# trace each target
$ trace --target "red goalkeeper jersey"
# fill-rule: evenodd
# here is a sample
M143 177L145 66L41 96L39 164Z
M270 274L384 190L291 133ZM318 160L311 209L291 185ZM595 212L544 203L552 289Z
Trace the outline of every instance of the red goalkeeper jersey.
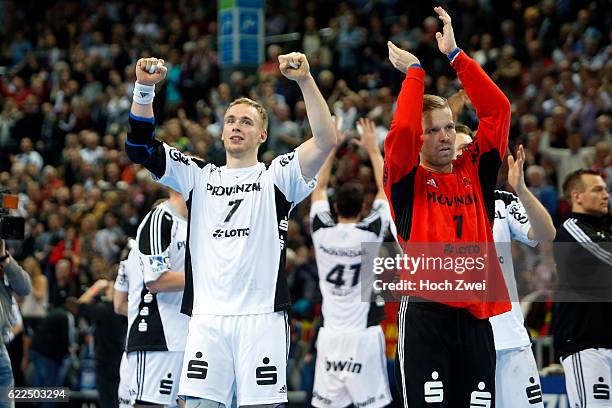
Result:
M461 50L452 63L476 111L479 121L476 139L453 164L452 173L440 173L432 172L419 165L419 154L422 143L422 128L421 124L425 73L421 67L411 67L402 85L390 131L385 141L384 185L398 232L399 243L452 243L456 242L475 243L493 243L492 226L494 215L494 200L493 195L498 171L507 148L510 119L510 105L507 98L475 61ZM440 302L450 306L468 309L476 318L486 318L511 310L511 304L506 300L490 302L485 294L467 296L465 302ZM503 276L496 256L491 256L486 275L488 282L504 285Z

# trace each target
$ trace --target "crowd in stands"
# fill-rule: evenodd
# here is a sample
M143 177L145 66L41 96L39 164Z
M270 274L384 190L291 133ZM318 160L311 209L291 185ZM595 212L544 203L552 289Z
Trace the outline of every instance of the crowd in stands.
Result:
M262 162L293 149L311 135L305 109L296 85L279 74L277 55L292 51L304 52L331 111L342 120L342 130L356 137L355 123L361 116L374 119L380 144L384 142L403 77L388 63L387 40L417 55L426 71L426 92L449 97L461 89L452 68L439 53L433 36L440 26L428 2L353 0L335 3L324 0L267 0L266 35L299 32L300 40L267 44L266 61L254 72L233 71L226 82L221 82L217 45L217 2L192 0L174 2L60 1L45 3L0 0L0 184L20 195L19 213L26 218L26 239L7 242L11 252L33 279L33 292L19 301L28 336L36 342L36 328L52 310L80 296L99 279L113 280L128 239L135 236L138 223L165 192L142 167L132 164L123 152L135 75L134 66L138 58L152 56L164 58L169 69L165 83L155 91L156 136L188 153L214 163L223 163L225 155L221 141L222 115L231 101L242 95L261 101L270 115L268 142L259 150ZM437 2L450 6L458 44L482 65L512 102L510 149L523 143L527 155L526 182L558 224L570 210L559 187L566 175L580 167L600 170L612 191L612 10L608 1L537 0L450 0ZM289 230L287 272L294 303L289 385L292 390L308 387L301 373L310 360L308 342L320 311L316 269L309 230L307 200L292 213ZM543 244L536 252L516 246L519 293L543 300L555 279L550 245ZM340 147L331 183L332 188L345 181L358 178L372 193L376 189L366 155L350 144ZM91 328L81 321L70 353L81 357L90 352ZM32 375L26 352L14 365L16 378L26 381ZM527 320L536 334L546 334L545 318ZM475 113L467 108L458 119L476 130ZM82 386L83 375L71 386Z

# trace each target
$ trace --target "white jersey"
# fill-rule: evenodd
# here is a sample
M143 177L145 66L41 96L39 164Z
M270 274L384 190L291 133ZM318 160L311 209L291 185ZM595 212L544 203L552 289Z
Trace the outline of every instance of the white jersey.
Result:
M136 239L136 244L123 264L128 277L128 332L127 351L184 351L189 319L188 317L180 313L182 295L181 291L152 293L146 287L146 283L157 280L165 271L183 272L186 247L187 221L175 212L168 202L164 202L147 214L139 226Z
M117 275L114 285L114 290L126 293L130 292L129 291L129 281L127 272L129 268L138 268L138 263L136 260L136 256L134 246L131 247L131 248L126 258L119 263ZM135 241L130 238L130 241Z
M529 336L524 325L524 318L518 301L518 294L512 258L510 242L514 240L519 241L533 247L537 245L537 241L529 239L528 234L531 227L525 210L516 196L508 192L495 190L495 218L493 230L493 235L504 278L512 301L512 310L489 319L493 330L496 350L522 347L530 344Z
M375 312L373 303L363 301L362 296L369 300L373 286L368 284L369 293L362 294L361 276L362 257L367 255L361 243L377 243L376 249L370 246L366 248L377 252L369 256L377 256L379 246L390 224L390 209L386 200L379 199L374 202L371 213L358 224L335 223L332 218L328 201L315 201L311 207L310 216L313 244L315 251L320 287L323 299L322 304L322 312L324 320L324 327L329 329L350 330L367 329L370 314ZM376 320L370 324L379 324Z
M290 309L289 292L285 272L285 251L289 212L313 190L317 180L306 181L301 173L297 150L274 159L270 165L259 163L247 168L230 169L205 163L201 160L185 156L173 147L165 145L165 172L159 181L183 194L190 211L186 268L186 282L182 311L187 314L238 315L268 313Z

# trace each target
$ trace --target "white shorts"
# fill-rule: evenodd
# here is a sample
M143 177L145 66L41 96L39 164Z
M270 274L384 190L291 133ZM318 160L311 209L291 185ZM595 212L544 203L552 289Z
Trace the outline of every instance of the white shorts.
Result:
M570 406L575 407L604 407L608 408L612 406L611 392L612 378L612 349L590 348L571 355L561 361L565 374L567 392Z
M543 399L539 375L534 355L530 346L525 347L496 351L496 370L495 374L496 398L496 408L544 408Z
M183 359L183 352L179 351L135 351L127 354L130 377L130 395L132 403L136 401L140 401L176 407L180 376Z
M127 353L124 352L122 356L120 367L120 381L118 389L118 396L119 408L131 408L133 404L130 395L130 385L131 379L130 377L129 366L127 358Z
M289 327L285 311L265 314L221 316L217 315L193 315L190 321L179 391L180 396L204 398L230 406L234 387L237 394L238 406L287 402L286 367L289 345Z
M344 407L352 404L358 407L376 408L388 405L392 400L388 381L385 350L385 340L383 332L380 326L373 326L362 331L352 332L330 330L324 327L320 329L317 341L317 352L313 393L311 404L315 407Z

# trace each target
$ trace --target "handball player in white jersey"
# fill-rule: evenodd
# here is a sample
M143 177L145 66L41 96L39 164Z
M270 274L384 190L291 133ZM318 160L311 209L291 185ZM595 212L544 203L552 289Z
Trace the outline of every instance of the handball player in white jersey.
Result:
M366 248L378 255L378 251L391 222L391 214L382 185L383 159L376 141L374 122L361 118L358 125L362 132L361 140L352 139L366 151L371 162L376 185L378 190L368 216L362 219L364 191L360 183L348 182L336 188L334 196L334 208L338 220L333 220L327 192L331 171L336 151L331 152L321 170L316 187L311 197L310 219L313 243L315 250L322 300L323 323L318 335L316 346L317 350L312 406L325 408L330 407L365 406L374 408L386 406L391 402L391 397L386 365L385 338L379 323L384 317L383 305L377 305L372 296L372 284L361 278L362 257ZM378 245L361 246L365 243L373 243ZM361 288L365 284L370 289ZM363 300L364 293L368 301Z
M257 161L258 147L266 141L268 117L264 107L248 98L240 98L231 103L224 116L224 124L221 137L226 150L226 165L219 167L200 159L186 156L174 148L155 139L152 103L155 85L165 78L167 70L162 59L148 58L139 60L136 67L136 81L130 116L130 129L126 143L126 151L131 160L145 166L159 182L179 191L186 200L189 211L185 287L182 312L191 316L179 392L186 400L186 407L215 408L226 406L235 386L238 406L283 406L287 401L286 367L289 339L287 311L290 307L289 292L284 268L289 212L312 191L316 183L315 177L336 141L331 114L310 72L308 62L303 54L293 53L278 57L281 73L298 84L304 99L313 136L292 152L278 157L268 165Z
M508 159L508 182L518 196L506 191L496 190L494 194L495 198L495 219L493 229L493 234L497 252L512 303L512 310L489 319L493 330L496 353L496 408L544 408L538 370L531 346L531 342L524 324L524 318L519 304L510 243L512 239L534 247L540 242L551 242L555 235L555 229L551 217L545 208L528 189L524 181L523 167L525 155L523 147L519 146L516 160L509 154ZM472 140L472 132L466 125L456 125L456 151L461 152Z
M134 246L123 265L123 272L127 277L128 298L127 311L128 322L127 345L127 358L130 399L135 407L148 406L164 406L173 407L178 405L178 391L189 318L180 312L184 282L184 268L187 228L187 208L182 196L175 191L169 189L170 199L159 204L148 213L139 226Z
M119 264L117 276L114 283L113 302L114 310L116 314L122 315L127 317L128 311L128 302L129 282L127 274L127 269L132 268L138 268L136 250L134 249L135 243L134 239L129 238L127 248L129 251L126 257ZM132 404L129 391L130 387L130 382L127 357L127 351L123 352L120 368L120 381L118 389L118 396L119 408L132 408ZM126 346L127 344L127 334L126 336Z

